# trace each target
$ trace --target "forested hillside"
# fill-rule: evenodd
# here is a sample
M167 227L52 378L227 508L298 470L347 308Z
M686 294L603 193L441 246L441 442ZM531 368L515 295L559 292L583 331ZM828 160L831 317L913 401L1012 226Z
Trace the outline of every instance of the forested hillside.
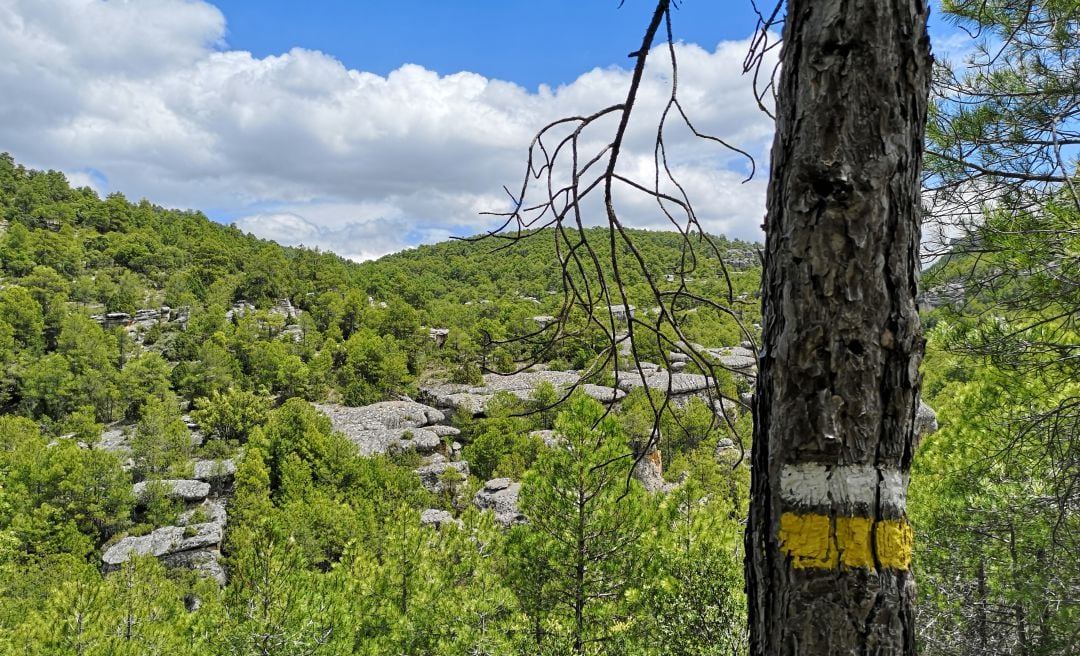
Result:
M630 479L632 444L646 442L654 422L642 384L616 390L610 366L585 384L593 396L619 399L621 411L591 430L603 407L580 392L560 410L547 408L607 343L581 339L551 353L538 372L507 378L482 374L480 363L508 370L530 363L528 345L495 342L537 329L563 302L551 244L540 234L497 252L493 242L449 242L358 265L329 254L276 246L201 216L70 187L61 173L26 170L5 154L0 160L0 334L3 374L0 384L0 649L5 653L559 653L575 644L593 644L622 653L695 653L698 644L737 645L743 637L737 544L749 475L727 430L712 420L705 377L687 371L683 402L662 416L664 470L655 451L649 487ZM718 241L739 264L724 272L704 266L683 277L676 235L636 232L661 285L685 281L703 293L742 295L747 325L755 322L757 277L751 245ZM735 346L736 328L686 306L688 334L707 348ZM565 493L590 489L586 506L566 505ZM418 395L441 402L443 411L404 400ZM592 528L576 548L572 529L579 521ZM658 352L660 372L685 368ZM642 281L629 280L632 301Z

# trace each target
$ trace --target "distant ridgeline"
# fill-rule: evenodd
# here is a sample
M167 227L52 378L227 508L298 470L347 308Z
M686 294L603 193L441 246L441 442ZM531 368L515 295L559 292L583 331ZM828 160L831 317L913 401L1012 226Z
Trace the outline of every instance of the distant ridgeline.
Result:
M147 422L148 436L169 434L163 426L199 425L184 411L222 425L217 430L235 446L245 441L252 398L278 405L292 398L357 406L405 398L437 399L445 411L498 405L497 390L528 399L544 376L484 381L483 371L512 371L537 360L536 345L513 339L551 325L564 307L563 282L552 231L534 231L511 243L504 239L464 240L422 246L360 265L314 249L283 247L210 220L199 212L165 209L144 200L133 204L117 192L102 199L90 188L72 189L61 172L28 170L3 153L0 168L0 414L27 418L49 439L70 437L87 446L98 444L103 428ZM681 316L683 335L733 373L724 383L732 400L747 392L754 362L738 323L752 327L759 321L757 246L713 236L711 245L696 243L697 259L688 259L679 233L628 230L652 280L650 284L625 246L619 254L624 296L594 297L564 315L569 328L582 327L585 308L614 313L618 324L656 314L651 284L668 291L681 286L703 299L729 300L737 319L685 297L672 309ZM608 346L607 338L594 327L542 350L539 361L558 385L575 380ZM679 374L674 388L702 391L710 386L697 365L649 340L640 340L639 355L655 367L646 378L659 386L667 371ZM153 461L128 463L136 481L178 475L192 456L190 444L173 454L146 455ZM610 366L582 384L596 399L618 398L631 388L617 391ZM607 231L592 227L583 235L603 253ZM204 457L236 455L213 439ZM91 541L95 548L115 531L99 527ZM495 460L480 471L494 471Z

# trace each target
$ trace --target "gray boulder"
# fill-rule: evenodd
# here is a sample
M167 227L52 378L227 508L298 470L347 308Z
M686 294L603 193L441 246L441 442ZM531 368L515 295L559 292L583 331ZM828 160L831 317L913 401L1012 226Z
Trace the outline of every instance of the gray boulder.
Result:
M427 509L422 512L420 518L420 524L423 526L431 526L437 529L446 524L451 523L455 523L461 526L462 522L454 517L450 512L444 510L432 509Z
M113 424L101 433L95 448L103 450L116 452L120 451L127 452L129 449L129 442L127 433L123 426L119 424Z
M653 444L636 463L632 474L633 478L639 481L647 492L656 492L662 489L665 482L662 475L662 458L661 453L657 445Z
M455 437L461 434L461 430L452 426L444 425L431 425L433 426L426 427L440 437Z
M206 460L198 459L193 461L193 477L198 480L209 482L211 480L221 478L231 478L236 473L236 464L232 459L212 460Z
M610 403L622 400L625 396L625 392L620 389L592 384L587 383L579 386L579 389L588 396L602 403Z
M335 429L348 433L352 430L391 429L415 428L432 425L445 420L445 415L437 409L414 401L388 401L360 407L352 407L333 404L316 404L317 408L329 416Z
M496 521L504 527L508 528L515 524L525 523L526 519L520 512L518 508L518 497L520 492L521 484L505 477L488 481L476 494L472 503L480 510L490 510L494 513Z
M479 394L463 391L454 391L457 387L451 386L434 386L425 388L421 390L436 406L455 411L463 411L472 416L483 414L492 395Z
M193 571L202 577L214 579L220 585L224 586L227 582L227 577L224 569L219 560L219 552L215 549L196 549L167 554L160 558L161 562L167 567L175 569L185 569Z
M551 430L537 430L529 433L530 437L541 439L547 448L554 448L562 444L563 441L561 437L557 435L555 431Z
M147 535L123 538L104 552L102 559L106 566L117 566L127 561L133 556L151 555L160 557L185 551L218 546L222 539L222 525L216 522L206 522L185 527L173 526L159 528Z
M393 453L414 450L422 454L431 454L438 450L443 444L442 438L434 431L427 428L415 428L411 429L390 429L362 431L348 436L359 446L360 454L366 456L385 453Z
M939 426L936 417L936 412L929 406L920 400L915 419L915 438L917 444L921 442L923 438L937 431Z
M185 511L178 516L177 525L182 526L186 526L190 524L211 523L218 523L223 529L227 522L227 513L224 499L208 499L198 506ZM192 521L201 517L206 517L201 521Z
M662 391L666 391L670 388L671 394L676 395L691 394L708 390L713 381L705 376L697 374L677 373L673 374L663 370L645 371L643 375L636 371L625 372L621 371L617 373L616 385L620 389L627 392L639 387L646 386L651 389Z
M738 446L730 438L721 438L718 442L714 450L714 456L717 461L721 463L730 463L734 462L739 458L740 454Z
M214 494L220 494L224 492L232 485L237 468L235 461L231 459L224 459L220 460L194 460L193 465L193 478L209 483Z
M316 407L330 418L334 429L341 432L357 445L361 454L366 456L414 449L421 454L431 454L442 446L442 437L459 434L456 428L445 426L436 426L437 422L445 421L445 415L436 408L411 401L389 401L361 407L351 407L332 404L317 404Z
M719 418L724 416L734 418L739 416L739 411L740 407L737 402L727 398L715 399L712 402L712 408Z
M447 470L452 470L457 472L463 481L469 476L469 466L467 461L455 461L451 462L445 461L443 462L437 462L423 466L414 471L419 475L422 484L426 489L434 494L441 494L444 490L443 478Z
M725 368L740 373L747 373L756 370L757 362L755 358L751 357L736 355L726 355L718 358L719 364Z

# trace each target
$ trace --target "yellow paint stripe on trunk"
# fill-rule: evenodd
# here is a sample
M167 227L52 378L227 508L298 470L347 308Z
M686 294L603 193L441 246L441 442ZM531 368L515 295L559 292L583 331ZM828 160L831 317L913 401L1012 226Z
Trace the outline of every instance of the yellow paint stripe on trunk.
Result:
M779 538L781 550L791 557L795 568L836 568L836 552L831 535L830 517L824 515L814 514L799 515L792 513L784 513L781 518Z
M831 517L819 514L806 514L784 513L781 517L779 537L781 551L792 559L792 564L795 569L817 568L821 569L882 567L905 570L910 567L913 542L912 530L905 520L884 520L876 523L868 517Z
M874 568L873 551L873 543L871 539L872 519L863 517L836 517L836 539L839 552L841 565L851 568Z
M879 521L875 527L878 559L882 566L905 570L910 567L913 549L913 529L906 521L900 520Z

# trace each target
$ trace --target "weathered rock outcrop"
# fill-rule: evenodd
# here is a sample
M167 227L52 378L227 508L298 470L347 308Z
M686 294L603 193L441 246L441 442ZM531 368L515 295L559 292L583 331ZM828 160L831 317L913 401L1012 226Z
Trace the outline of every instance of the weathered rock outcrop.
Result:
M636 388L644 386L661 391L666 391L670 389L671 394L676 396L692 394L708 390L713 383L712 379L699 374L671 373L665 370L648 370L641 373L634 371L621 371L617 373L616 385L620 389L628 392Z
M662 456L659 448L660 438L657 434L648 444L633 444L636 452L641 453L641 449L645 449L636 462L632 474L633 478L639 481L648 492L656 492L662 489L665 482L663 478Z
M159 559L166 567L191 570L206 578L212 578L222 585L227 584L227 576L225 570L220 561L220 552L216 549L197 549L174 552L166 554Z
M937 431L939 426L936 417L936 412L928 405L920 400L915 419L915 441L916 447L927 436Z
M160 556L186 551L218 546L222 538L222 526L214 521L185 527L177 526L170 526L159 528L146 535L123 538L104 552L102 561L107 565L119 565L133 556L149 555Z
M427 509L422 512L420 518L420 524L423 526L431 526L437 529L446 524L451 523L455 523L461 526L462 524L461 520L455 519L451 513L445 510L431 509Z
M547 448L555 448L563 443L563 439L553 430L537 430L529 433L530 437L541 439Z
M208 483L211 489L211 494L219 495L228 493L231 489L237 468L234 459L210 460L197 459L193 463L193 478Z
M142 345L148 332L156 326L174 321L179 323L181 327L185 326L190 312L190 308L172 308L168 306L162 306L158 308L146 308L138 309L133 315L122 312L112 312L101 315L91 315L91 319L97 322L107 330L123 328L131 339L137 344Z
M525 522L527 518L518 510L518 497L520 492L521 484L505 477L487 481L483 488L476 493L473 502L476 507L481 510L490 510L494 513L496 521L504 527L508 527Z
M107 429L102 432L95 447L107 451L119 452L129 450L129 440L126 432L123 426L119 424L113 424Z
M443 446L443 438L457 436L460 432L457 428L438 424L445 420L445 415L438 409L412 401L389 401L361 407L351 407L333 404L316 404L317 408L330 417L334 429L343 433L358 446L361 455L367 456L412 449L422 454L432 454Z
M220 548L227 520L226 503L223 498L204 499L211 486L206 481L166 480L158 482L166 486L167 494L191 504L177 519L176 525L160 527L145 535L125 537L108 548L101 557L105 571L114 570L134 556L152 555L160 559L167 567L189 569L203 576L212 578L224 586L227 577L220 560ZM151 482L143 482L135 485L136 498L142 498Z
M160 558L168 566L187 567L213 577L221 583L225 584L225 574L218 560L218 551L223 535L224 522L211 521L187 526L168 526L157 529L147 535L127 537L122 539L105 551L102 557L106 570L115 569L133 556L152 555Z
M757 374L757 360L752 350L742 347L732 347L724 349L705 349L704 352L714 357L718 364L732 372L751 377Z
M177 521L177 526L185 526L209 522L214 522L220 524L223 528L227 521L227 514L225 500L219 498L217 499L208 499L199 505L191 508L180 514Z
M188 502L195 502L204 500L210 493L210 484L204 481L194 480L165 479L154 481L142 481L134 485L134 495L137 500L141 500L148 494L150 486L161 486L166 496Z
M421 388L422 398L437 407L453 411L463 410L473 415L483 414L492 398L499 392L510 393L522 399L530 399L538 387L545 382L550 384L558 390L566 390L581 381L580 373L573 371L543 371L523 372L511 375L485 374L481 385L469 385L448 383L427 385ZM593 384L580 384L579 389L589 396L602 402L620 401L626 394L621 390Z
M465 461L442 461L429 464L414 470L419 476L422 484L426 489L434 494L441 494L444 490L444 480L447 476L446 471L451 470L456 472L462 482L469 477L469 463Z

